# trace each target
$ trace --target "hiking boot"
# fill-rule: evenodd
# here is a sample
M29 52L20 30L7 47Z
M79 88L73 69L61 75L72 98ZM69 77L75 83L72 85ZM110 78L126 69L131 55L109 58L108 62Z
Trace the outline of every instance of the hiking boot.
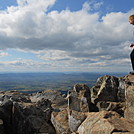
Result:
M134 75L134 71L130 72L129 73L129 74Z

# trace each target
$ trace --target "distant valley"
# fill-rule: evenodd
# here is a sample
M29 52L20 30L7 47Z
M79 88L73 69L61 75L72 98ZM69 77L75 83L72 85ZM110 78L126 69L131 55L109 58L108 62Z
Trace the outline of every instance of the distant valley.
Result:
M72 73L72 72L70 73L1 73L0 76L0 91L13 90L18 90L22 92L31 93L43 90L51 89L56 90L64 90L64 91L68 90L72 88L74 84L80 83L83 84L83 83L91 87L96 83L97 78L106 74L109 74L107 73L80 73L82 72L76 73ZM126 75L126 73L110 73L109 75L121 76Z

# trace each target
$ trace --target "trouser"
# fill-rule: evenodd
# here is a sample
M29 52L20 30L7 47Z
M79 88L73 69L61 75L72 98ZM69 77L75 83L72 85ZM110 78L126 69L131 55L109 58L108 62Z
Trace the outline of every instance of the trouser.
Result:
M134 49L133 49L130 55L132 67L133 71L134 69Z

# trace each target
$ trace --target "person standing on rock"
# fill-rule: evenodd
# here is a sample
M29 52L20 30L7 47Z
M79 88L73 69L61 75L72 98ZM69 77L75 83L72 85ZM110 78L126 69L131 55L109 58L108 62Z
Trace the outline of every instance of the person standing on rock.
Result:
M134 49L133 49L130 55L132 66L133 71L129 73L133 75L134 75ZM129 23L133 25L134 27L134 15L129 16L129 20L128 18ZM134 46L134 42L129 46L132 47ZM134 32L133 33L134 35Z

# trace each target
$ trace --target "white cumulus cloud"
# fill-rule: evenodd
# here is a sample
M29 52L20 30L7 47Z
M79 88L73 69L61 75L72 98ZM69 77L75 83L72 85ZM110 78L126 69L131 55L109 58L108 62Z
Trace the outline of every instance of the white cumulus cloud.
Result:
M78 11L73 11L73 12L68 9L60 11L52 10L47 11L55 4L56 0L17 0L18 6L12 6L7 8L6 10L0 11L0 43L1 49L5 49L10 48L20 49L30 51L40 51L42 50L46 53L42 54L37 54L37 57L44 60L52 60L62 61L63 64L66 60L70 61L67 63L70 65L74 63L78 65L83 64L89 63L91 66L96 65L100 65L107 66L107 63L113 62L116 59L123 61L126 59L130 51L129 47L129 43L134 40L132 34L132 27L127 23L128 16L132 14L134 10L130 10L130 11L126 13L120 12L115 12L107 13L106 15L100 16L99 12L90 12L93 8L97 9L104 4L102 3L104 2L84 3L82 9ZM120 62L124 64L125 62Z

